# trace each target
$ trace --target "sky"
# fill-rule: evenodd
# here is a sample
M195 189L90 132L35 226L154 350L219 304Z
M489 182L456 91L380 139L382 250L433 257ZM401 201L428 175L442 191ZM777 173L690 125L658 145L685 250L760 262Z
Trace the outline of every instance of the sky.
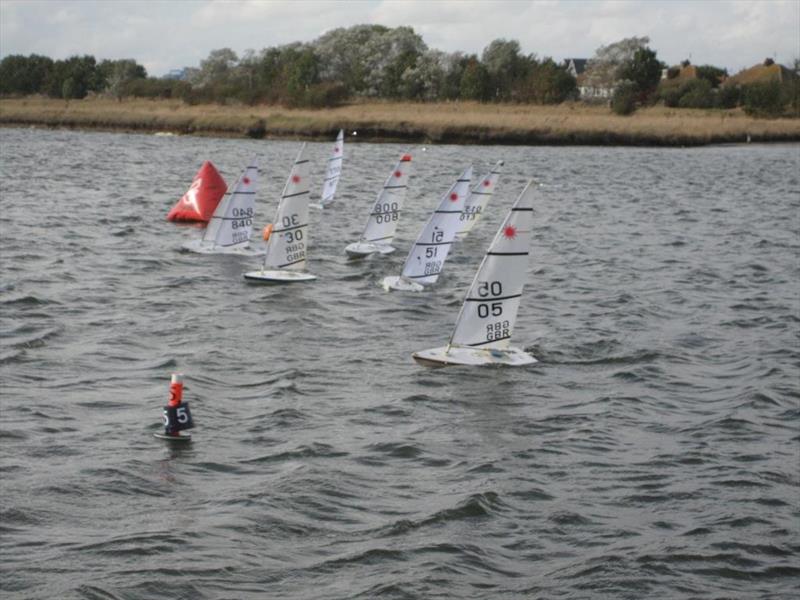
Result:
M730 75L770 57L787 66L800 56L800 0L317 0L0 0L0 56L40 54L57 60L88 53L98 60L133 58L155 77L185 66L197 67L211 50L229 47L240 56L248 49L258 50L297 41L310 42L331 29L359 24L380 24L388 27L411 26L431 49L479 54L494 38L516 39L523 53L555 58L590 58L599 47L632 36L647 36L659 59L672 66L687 58L694 64L709 64L728 69Z

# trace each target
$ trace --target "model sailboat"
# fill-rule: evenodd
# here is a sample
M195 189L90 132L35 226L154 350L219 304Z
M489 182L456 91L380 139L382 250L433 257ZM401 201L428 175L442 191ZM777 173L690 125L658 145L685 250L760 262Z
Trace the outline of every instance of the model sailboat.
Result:
M344 133L341 129L338 134L333 147L331 156L328 160L326 172L321 195L320 206L324 208L333 202L340 177L342 168L344 147Z
M503 160L497 162L490 172L485 175L472 189L465 202L464 210L461 217L461 224L460 228L456 234L456 239L463 239L473 228L481 217L489 202L495 190L504 162Z
M421 231L404 264L401 275L383 278L382 285L385 290L422 291L426 285L435 283L443 267L460 225L465 199L468 194L472 171L470 165L442 197L438 206Z
M391 245L403 206L411 170L411 155L406 153L398 161L384 184L375 201L360 240L347 246L345 250L350 258L363 258L374 253L387 254L394 252L395 248Z
M425 366L470 365L498 364L516 366L531 364L538 361L531 355L509 345L515 322L526 276L533 218L533 197L536 185L530 181L511 209L489 248L468 291L449 342L447 346L417 352L412 355L417 362Z
M195 252L207 254L229 253L248 254L252 255L259 253L250 248L250 238L252 232L258 172L254 159L246 168L235 183L226 193L215 209L201 238L185 243L182 248Z
M312 280L317 278L303 270L306 266L308 237L309 209L309 161L305 157L305 144L303 144L294 163L282 193L271 233L267 241L266 253L260 270L243 273L246 280L270 283L281 283Z

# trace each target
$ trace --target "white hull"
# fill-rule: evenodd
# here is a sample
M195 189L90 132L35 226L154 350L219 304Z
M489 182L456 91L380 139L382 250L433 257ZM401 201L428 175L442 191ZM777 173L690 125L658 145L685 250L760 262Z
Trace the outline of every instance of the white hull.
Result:
M176 435L172 435L160 432L153 433L155 438L171 441L182 442L186 442L191 441L191 434L187 433L180 434Z
M403 276L390 276L384 278L381 284L385 291L389 291L393 290L398 291L403 291L420 292L424 290L424 286L420 284L402 277Z
M369 242L357 242L348 245L345 249L345 251L350 258L363 258L375 253L385 255L393 253L396 249L392 246L387 244L377 244Z
M485 349L464 347L448 346L415 352L411 355L415 361L424 366L435 367L441 367L453 365L462 365L471 366L492 365L520 366L533 364L539 362L533 356L517 348L498 349L492 348Z
M226 247L203 241L202 239L196 239L185 243L181 246L182 250L203 254L225 254L247 256L263 256L267 250L264 246L255 247L249 243L245 245L230 246Z
M260 270L243 273L243 276L246 280L267 283L289 283L299 281L310 281L318 278L314 275L301 271L279 270Z

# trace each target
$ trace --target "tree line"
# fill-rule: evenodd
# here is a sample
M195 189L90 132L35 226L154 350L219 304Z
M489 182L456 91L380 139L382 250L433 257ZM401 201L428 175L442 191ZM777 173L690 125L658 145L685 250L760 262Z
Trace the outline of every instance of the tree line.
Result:
M281 104L290 107L333 107L355 97L418 101L473 100L483 102L510 102L536 104L555 104L579 97L576 78L551 58L522 53L517 40L495 39L480 54L448 53L428 47L411 27L390 28L378 25L358 25L329 31L310 43L295 43L246 52L240 57L230 48L215 49L196 67L185 68L180 78L150 78L144 67L132 59L97 61L92 55L75 56L62 61L38 55L10 55L0 60L0 95L43 94L54 98L79 99L93 93L116 97L179 98L189 103ZM683 104L675 89L659 90L662 71L666 67L648 45L648 37L634 37L600 48L587 65L585 85L611 85L617 89L611 106L622 115L632 111L636 106L661 100L668 105L693 106L700 90L706 94L699 104L727 106L739 104L741 97L726 97L724 103L717 102L716 82L725 71L711 66L702 67L712 88L693 89Z

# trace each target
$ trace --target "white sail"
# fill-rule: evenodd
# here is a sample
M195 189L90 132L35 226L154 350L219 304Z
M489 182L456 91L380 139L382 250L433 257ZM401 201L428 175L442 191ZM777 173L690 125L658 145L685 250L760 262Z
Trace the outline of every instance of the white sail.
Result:
M536 186L530 181L511 209L496 235L483 260L468 292L455 326L450 343L455 345L503 348L508 346L515 322L526 275L533 222L533 198Z
M411 171L411 155L405 152L396 164L384 184L375 201L363 232L360 241L374 244L389 245L393 239L406 196L406 192Z
M419 287L435 283L443 268L459 226L465 200L468 194L473 168L469 166L459 177L442 197L437 208L423 227L404 264L400 279L391 277L384 279L383 286L388 289L413 289L419 291ZM417 286L409 286L406 282L415 282Z
M504 162L502 160L497 162L490 172L485 175L472 189L465 202L464 210L461 216L461 225L459 230L456 234L458 238L463 238L471 231L481 217L493 194L497 184Z
M437 366L456 364L473 365L486 364L503 364L515 366L534 363L536 359L523 351L509 346L525 281L532 232L533 212L533 197L537 185L530 180L501 226L486 254L469 289L456 322L449 344L445 347L417 352L413 354L414 359L424 365Z
M305 142L297 156L283 190L273 225L273 229L267 244L267 251L264 261L264 268L279 269L302 270L306 267L306 255L308 240L309 206L309 161L305 157Z
M220 253L241 251L249 248L255 210L255 197L258 179L258 168L254 159L244 170L236 182L227 191L217 206L207 226L201 239L185 244L184 248L195 251L206 253Z
M320 203L323 207L333 202L340 177L343 162L344 140L344 135L343 130L340 130L335 141L331 156L328 160L326 172L322 190Z

